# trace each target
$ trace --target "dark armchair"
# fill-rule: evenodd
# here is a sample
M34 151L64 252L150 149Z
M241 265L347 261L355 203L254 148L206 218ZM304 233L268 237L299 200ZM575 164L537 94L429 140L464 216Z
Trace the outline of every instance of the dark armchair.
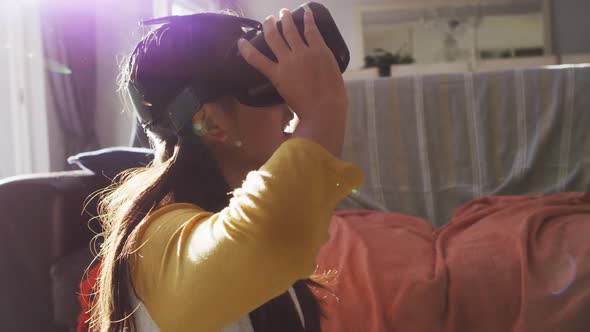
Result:
M89 228L89 220L92 214L96 215L96 201L91 201L87 207L87 212L82 212L85 199L92 193L109 184L108 179L83 170L15 177L0 182L0 209L1 213L0 230L0 284L2 288L0 300L0 319L2 331L67 331L74 326L78 306L72 292L79 283L83 271L90 261L89 243L94 234Z
M15 332L22 331L31 332L42 331L46 332L74 330L80 308L76 296L82 276L93 259L89 243L99 229L99 223L90 221L97 214L96 199L89 200L85 209L84 204L91 194L111 184L112 178L122 170L148 163L152 159L148 149L114 148L79 155L69 159L70 163L79 165L82 170L60 172L13 177L0 181L0 288L0 330ZM132 146L147 146L147 140L143 131L137 129L132 138Z

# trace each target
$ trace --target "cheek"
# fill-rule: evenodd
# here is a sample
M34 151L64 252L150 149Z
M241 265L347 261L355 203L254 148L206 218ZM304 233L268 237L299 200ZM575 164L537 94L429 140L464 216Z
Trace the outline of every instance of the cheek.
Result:
M250 116L247 121L242 122L242 128L247 134L249 136L254 138L263 139L265 138L270 139L277 136L282 130L281 126L282 122L280 115L275 112L263 111L258 112L260 113Z
M276 112L268 114L259 114L250 116L247 121L243 121L240 125L241 139L251 155L263 158L268 158L285 139L285 136L282 131L283 121L282 117Z

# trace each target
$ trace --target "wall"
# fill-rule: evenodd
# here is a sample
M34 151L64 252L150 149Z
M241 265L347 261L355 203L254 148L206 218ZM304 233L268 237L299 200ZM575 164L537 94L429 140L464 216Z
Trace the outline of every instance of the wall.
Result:
M555 51L562 54L590 53L590 0L553 0L553 17L554 45Z
M123 57L129 54L141 37L141 33L138 27L138 22L141 17L151 17L152 8L151 1L139 0L128 0L124 1L112 0L97 1L97 64L98 68L97 75L97 111L96 124L98 139L101 147L122 146L129 146L133 118L130 111L125 111L123 104L117 92L117 79L119 72L119 63Z

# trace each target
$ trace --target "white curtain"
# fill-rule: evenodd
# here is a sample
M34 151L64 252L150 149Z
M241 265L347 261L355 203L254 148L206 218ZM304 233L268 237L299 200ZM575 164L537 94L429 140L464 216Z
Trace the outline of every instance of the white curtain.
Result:
M26 1L0 1L0 8L0 161L0 178L21 174L49 171L49 156L47 118L46 111L44 61L43 57L39 9L34 0Z

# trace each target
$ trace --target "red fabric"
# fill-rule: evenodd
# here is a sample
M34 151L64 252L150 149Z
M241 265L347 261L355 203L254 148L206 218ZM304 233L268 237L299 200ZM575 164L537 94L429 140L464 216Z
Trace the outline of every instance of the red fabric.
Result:
M91 305L92 297L91 295L97 278L99 274L100 264L99 263L88 272L88 277L80 283L80 293L78 296L78 300L81 306L81 311L78 318L77 332L88 332L88 322L90 318L89 312Z
M329 317L322 322L323 331L450 331L554 331L581 332L590 330L590 200L586 194L569 193L543 197L487 197L474 200L458 210L448 225L435 231L424 220L401 215L362 211L336 213L330 229L330 240L322 249L318 258L320 270L339 270L337 283L333 288L339 300L325 294L324 309Z

